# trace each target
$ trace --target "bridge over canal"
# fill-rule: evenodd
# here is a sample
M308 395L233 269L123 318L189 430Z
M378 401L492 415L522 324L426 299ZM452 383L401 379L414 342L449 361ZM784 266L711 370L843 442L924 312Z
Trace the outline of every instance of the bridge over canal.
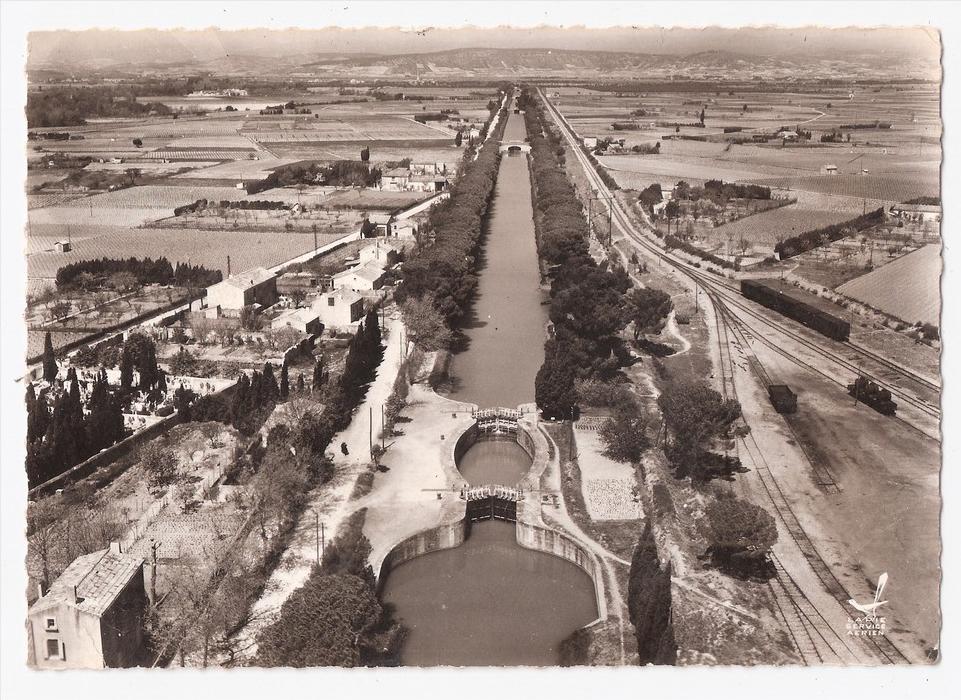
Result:
M502 143L499 149L499 153L506 153L516 152L531 153L531 147L529 143L521 141L506 141Z

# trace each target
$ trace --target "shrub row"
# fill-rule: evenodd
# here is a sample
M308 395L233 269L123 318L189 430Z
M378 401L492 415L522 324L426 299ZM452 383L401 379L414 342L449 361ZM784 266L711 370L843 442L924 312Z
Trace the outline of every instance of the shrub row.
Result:
M506 109L502 109L496 132L482 146L476 160L466 159L453 186L449 199L431 209L426 224L422 228L425 238L402 268L402 283L396 294L398 302L432 293L449 326L453 327L463 318L476 290L477 278L475 273L476 255L482 232L483 219L493 194L500 159L499 144L506 122Z
M795 256L829 242L833 242L845 237L880 224L884 222L884 211L882 207L844 222L804 232L798 235L776 243L774 250L782 260Z

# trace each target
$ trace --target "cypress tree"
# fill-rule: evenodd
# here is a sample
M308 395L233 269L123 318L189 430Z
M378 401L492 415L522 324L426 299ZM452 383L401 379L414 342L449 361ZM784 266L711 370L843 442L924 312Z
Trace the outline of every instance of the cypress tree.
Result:
M58 369L52 344L51 335L49 331L45 334L44 347L42 358L43 378L49 383L53 383L57 375Z
M322 354L316 361L314 366L312 382L312 391L316 392L320 390L324 383L324 357Z
M43 397L37 398L32 382L27 387L26 395L27 413L27 436L28 444L41 439L46 431L50 421L50 412L46 402Z
M303 373L298 373L297 383L296 385L298 393L303 393L305 390L305 382Z
M133 360L128 349L125 347L121 355L120 368L120 385L122 390L129 391L132 385L133 379Z
M282 400L286 400L289 395L289 385L288 366L286 361L282 364L280 384L279 387L279 398Z
M276 401L279 394L279 388L271 363L266 362L262 374L262 393L264 401Z
M382 349L381 344L382 337L377 310L375 309L369 312L366 317L364 323L365 339L365 354L373 361L379 360Z

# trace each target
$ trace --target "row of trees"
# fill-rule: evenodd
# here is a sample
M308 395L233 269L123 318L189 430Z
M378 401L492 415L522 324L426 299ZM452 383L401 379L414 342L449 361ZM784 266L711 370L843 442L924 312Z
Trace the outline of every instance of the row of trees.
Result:
M477 250L482 232L483 218L493 193L499 162L498 137L485 142L475 161L466 160L459 173L448 200L431 208L426 224L421 229L423 238L413 256L405 262L402 272L402 283L396 293L397 300L402 303L411 298L423 298L428 294L450 327L455 327L463 318L478 286L475 268ZM507 119L501 119L498 128L502 130Z
M371 187L377 185L381 178L381 171L377 168L370 168L366 161L339 160L331 163L313 162L294 163L276 168L266 178L250 182L246 187L247 194L255 194L272 188L308 184L323 184L348 187ZM365 148L368 157L370 152Z
M147 257L140 259L133 257L125 259L104 258L70 263L59 268L56 274L56 285L59 290L78 289L94 289L102 287L110 277L120 274L132 276L138 285L153 284L171 285L183 287L206 287L223 280L223 273L219 270L210 270L202 266L178 262L174 267L166 257L155 259Z
M536 377L535 396L538 406L547 418L571 418L576 410L577 398L574 383L576 379L589 377L610 378L619 368L631 361L618 335L629 321L624 312L624 295L632 285L625 270L597 264L589 254L587 224L581 204L563 169L564 151L560 134L548 123L540 103L525 89L518 100L518 106L525 110L525 119L531 147L532 179L534 194L534 219L539 255L551 271L551 294L550 317L555 331L545 344L545 360Z
M723 207L729 199L739 198L748 199L762 199L766 200L771 198L771 191L769 187L751 184L727 183L721 180L707 180L702 187L693 186L682 180L675 185L674 195L675 199L682 200L697 201L703 198L708 199Z

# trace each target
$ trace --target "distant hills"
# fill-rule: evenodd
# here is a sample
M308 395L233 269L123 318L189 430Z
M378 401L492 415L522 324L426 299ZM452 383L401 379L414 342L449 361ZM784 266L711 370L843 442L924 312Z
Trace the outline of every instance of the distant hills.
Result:
M517 29L485 30L465 28L416 32L382 29L271 30L123 31L105 30L38 32L29 36L28 72L54 71L75 75L87 73L164 73L172 75L207 71L223 75L375 78L379 77L464 78L513 77L554 75L562 77L666 78L670 77L751 79L761 77L939 78L940 43L937 35L920 29L888 30L759 29L663 30L626 28L603 30ZM473 40L474 45L446 46Z

